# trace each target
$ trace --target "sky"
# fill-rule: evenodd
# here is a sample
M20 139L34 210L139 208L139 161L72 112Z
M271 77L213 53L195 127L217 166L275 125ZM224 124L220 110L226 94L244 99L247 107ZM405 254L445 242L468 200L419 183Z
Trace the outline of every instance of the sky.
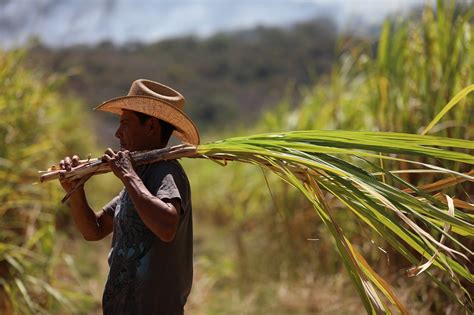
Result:
M23 44L32 36L36 36L43 42L51 46L66 46L74 44L92 44L106 40L121 44L131 41L151 42L166 38L185 35L208 36L220 31L225 31L250 28L258 25L275 26L283 26L321 16L328 16L334 19L340 29L356 27L363 20L368 25L378 23L388 14L404 14L410 7L427 2L422 0L233 0L0 0L0 46L7 48Z

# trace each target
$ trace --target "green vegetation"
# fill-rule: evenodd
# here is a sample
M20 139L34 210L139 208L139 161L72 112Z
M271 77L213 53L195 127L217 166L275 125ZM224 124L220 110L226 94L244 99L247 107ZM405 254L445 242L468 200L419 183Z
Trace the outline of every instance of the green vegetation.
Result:
M275 109L265 112L262 120L254 132L319 129L372 130L421 133L456 93L474 82L474 69L472 9L459 14L452 5L440 1L436 8L426 7L417 18L385 23L375 50L370 42L341 38L339 42L340 57L331 74L306 91L299 106L292 110L292 91ZM340 276L342 265L334 251L326 229L316 217L310 204L301 199L301 194L273 176L264 174L259 168L230 163L224 169L188 160L186 165L194 185L195 207L206 211L197 214L203 221L228 226L233 233L229 239L234 242L232 259L239 261L226 271L227 282L217 282L213 288L221 292L213 306L222 313L224 301L229 300L250 313L284 310L291 312L352 312L361 308L356 303L341 303L339 308L332 303L313 303L326 299L329 291L339 302L350 297L343 285L349 280ZM346 235L378 273L388 281L407 308L419 312L443 313L460 305L448 301L442 291L448 288L457 296L463 296L462 290L449 285L451 277L429 269L440 280L436 286L426 274L409 279L406 272L416 264L425 262L419 254L412 253L417 260L406 260L393 246L352 217L346 214L345 209L330 192L326 194L328 202ZM474 118L473 96L463 97L430 131L431 134L472 140ZM351 157L350 162L364 169L373 171L380 166L387 170L404 170L400 175L401 179L417 186L434 182L444 177L436 173L419 173L419 168L402 161L370 159L372 166ZM472 203L473 186L468 182L439 191ZM463 172L469 171L472 167L463 163L448 163L419 156L418 162L428 162ZM216 263L212 267L228 263L229 257L221 259L215 258ZM473 245L472 237L461 238L470 249ZM386 174L384 180L400 188L393 178ZM472 280L461 282L472 292ZM336 290L331 283L336 276L339 280ZM441 233L425 227L439 238ZM213 258L216 254L210 251L208 255ZM243 134L253 134L247 129ZM301 292L296 295L290 291Z
M63 97L57 90L63 81L60 77L43 74L24 68L24 52L0 52L0 179L2 183L0 190L0 310L1 314L25 314L77 312L79 302L82 308L93 307L96 301L87 296L87 288L77 276L77 266L71 258L73 248L68 231L71 220L65 208L60 205L62 190L57 183L53 185L32 185L38 178L37 170L48 168L48 164L71 152L87 152L95 146L90 126L86 124L88 120L79 103Z
M263 107L272 105L282 96L281 91L290 81L299 84L308 84L317 77L328 73L335 59L336 27L331 20L321 18L285 29L262 27L245 31L217 34L207 39L188 37L166 40L151 44L132 44L121 47L107 42L94 47L78 46L54 50L38 45L32 48L29 57L31 64L40 65L51 71L68 73L69 77L64 90L86 101L88 108L94 107L105 100L127 93L131 82L138 78L147 78L166 83L183 93L187 99L187 111L203 131L215 130L219 128L244 124L251 127L258 118Z
M454 284L460 282L454 274L470 282L474 282L473 274L463 264L474 252L448 232L451 231L458 235L470 237L474 236L474 222L468 214L455 210L451 197L445 196L448 206L425 192L402 180L397 174L386 170L369 161L373 159L400 160L393 157L366 152L371 151L429 157L443 160L474 164L474 159L471 155L442 149L446 147L474 150L474 142L470 141L399 133L331 131L308 131L266 134L228 139L199 146L197 153L203 157L219 161L238 161L256 165L275 173L286 182L299 190L312 204L324 224L329 228L345 266L353 279L368 313L389 312L390 309L378 295L377 289L402 312L407 311L391 291L390 287L376 274L346 237L345 232L333 217L333 208L347 208L414 265L418 262L417 256L412 251L431 261L414 269L413 274L419 274L433 265L450 275ZM404 162L421 166L420 171L441 173L450 176L456 175L465 180L474 180L472 176L458 173L432 165L408 160ZM450 248L425 231L440 231L443 240L448 237L455 245ZM450 289L440 285L447 295L457 299ZM469 308L470 293L459 284L461 290L467 294ZM366 170L381 173L378 178ZM356 166L357 160L364 162L361 167ZM437 278L428 273L434 282L439 282ZM329 207L330 198L337 204ZM457 301L464 306L464 297ZM354 163L347 163L347 158L352 159ZM457 262L455 256L463 259Z
M446 254L456 249L472 259L473 190L472 181L472 142L474 111L472 94L463 96L456 105L444 107L456 94L474 82L473 8L469 1L461 11L453 2L439 1L435 7L426 7L417 17L384 23L376 48L371 40L342 36L336 44L331 34L322 39L320 28L301 31L303 42L293 37L294 32L262 28L256 33L221 34L202 41L192 38L166 41L155 45L117 48L106 44L96 48L76 47L54 52L38 47L27 60L41 60L55 71L69 71L68 87L87 97L89 105L125 93L132 78L147 77L168 82L184 92L195 115L208 110L200 124L229 120L229 114L216 113L215 107L233 108L231 103L241 102L243 118L255 106L271 102L283 94L272 97L271 89L293 81L302 92L301 102L295 107L296 90L290 85L280 103L265 111L253 130L231 130L226 133L206 134L207 139L272 132L294 131L277 137L266 135L244 136L202 146L200 152L212 156L213 148L246 157L257 166L222 160L223 167L210 161L182 160L192 183L195 221L195 280L187 308L189 314L331 313L346 314L368 310L405 308L416 313L462 313L472 307L472 265L457 254ZM62 78L41 75L25 68L21 52L0 53L0 140L0 175L4 184L0 189L0 282L0 308L3 313L88 313L100 311L100 298L106 267L107 242L87 245L70 226L69 215L59 204L62 194L56 183L32 186L37 172L67 153L97 154L81 105L59 95ZM95 178L88 185L96 209L110 198L119 184L106 175ZM300 74L318 73L317 84L303 89ZM470 180L449 187L438 181L455 175ZM302 165L314 170L307 182L298 181ZM308 56L289 55L288 44ZM338 61L331 67L333 47L337 46ZM78 65L84 67L78 76L71 67ZM408 277L419 272L424 265L429 268L415 277ZM438 252L440 239L447 248ZM255 94L271 95L265 101ZM444 116L430 125L439 112ZM417 136L426 131L431 137ZM335 130L304 132L300 130ZM112 89L90 89L97 86ZM432 264L425 263L435 256Z

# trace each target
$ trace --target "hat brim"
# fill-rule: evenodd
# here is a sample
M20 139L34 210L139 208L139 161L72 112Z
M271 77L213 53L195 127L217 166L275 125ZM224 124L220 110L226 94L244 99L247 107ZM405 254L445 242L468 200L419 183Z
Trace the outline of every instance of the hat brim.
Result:
M200 142L199 133L197 128L189 117L181 110L161 100L151 97L141 95L137 96L125 96L112 99L103 103L95 108L94 110L109 112L120 115L124 109L143 113L156 118L160 119L169 123L175 127L173 134L175 136L184 142L194 145L198 145Z

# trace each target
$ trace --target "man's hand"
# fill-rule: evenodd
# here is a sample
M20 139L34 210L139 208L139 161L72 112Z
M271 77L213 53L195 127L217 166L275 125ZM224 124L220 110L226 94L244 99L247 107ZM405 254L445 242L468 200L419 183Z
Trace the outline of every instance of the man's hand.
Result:
M179 215L181 207L179 199L174 199L170 200L166 199L162 200L157 197L152 195L135 171L133 167L133 162L129 151L125 150L116 152L109 148L105 152L102 158L103 161L107 162L114 173L123 183L130 197L135 209L145 225L157 236L164 242L171 242L174 238L176 233L179 220Z
M133 167L132 159L129 151L127 150L115 152L112 149L108 148L102 157L102 160L108 163L111 169L116 176L123 181L127 175L137 175Z
M68 156L59 162L60 169L66 171L64 172L68 172L71 171L72 167L78 166L79 164L79 156L75 155L72 158ZM60 177L60 182L64 190L68 193L76 186L79 180L75 180L69 181L64 180L63 177Z
M70 208L70 212L76 225L85 239L90 241L95 240L100 240L112 232L113 228L113 219L103 210L97 213L90 207L87 201L86 194L83 188L85 184L82 184L71 195L68 204ZM75 155L72 157L65 157L59 164L61 172L66 173L71 171L75 167L79 165L79 156ZM75 188L81 179L66 181L62 175L60 178L60 182L65 191L68 193Z

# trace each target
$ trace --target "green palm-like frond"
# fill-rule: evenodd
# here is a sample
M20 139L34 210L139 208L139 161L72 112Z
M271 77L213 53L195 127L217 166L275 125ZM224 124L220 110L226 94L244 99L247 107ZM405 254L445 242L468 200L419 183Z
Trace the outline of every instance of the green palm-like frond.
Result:
M390 172L377 166L371 159L402 160L413 164L420 169L431 170L451 176L456 176L468 181L474 181L474 177L435 165L435 161L453 161L474 165L474 157L470 154L452 150L452 148L474 150L474 141L398 133L307 130L279 133L273 133L234 138L202 145L197 148L197 156L219 161L239 161L258 165L274 172L286 182L300 190L311 203L332 234L341 257L369 312L390 310L379 296L380 292L403 312L403 306L398 302L384 281L380 279L351 244L334 218L325 200L325 194L331 194L411 262L416 265L422 256L430 262L411 271L415 274L424 271L431 275L428 267L437 268L447 273L456 284L460 286L459 277L473 283L474 277L465 265L473 254L473 250L464 245L455 235L470 237L474 235L474 217L453 207L449 197L443 202L405 181L394 172ZM431 163L396 157L401 154L405 156L432 158ZM370 172L366 169L383 173L386 181ZM451 295L448 289L438 282L441 288ZM433 231L442 236L440 240L435 237ZM464 289L471 304L470 294ZM449 246L445 244L444 239L449 239ZM455 297L460 304L465 302ZM413 255L414 250L419 256Z

